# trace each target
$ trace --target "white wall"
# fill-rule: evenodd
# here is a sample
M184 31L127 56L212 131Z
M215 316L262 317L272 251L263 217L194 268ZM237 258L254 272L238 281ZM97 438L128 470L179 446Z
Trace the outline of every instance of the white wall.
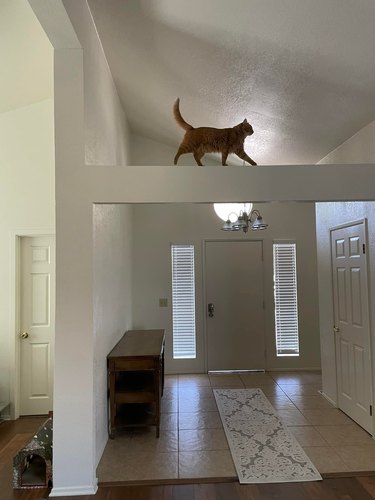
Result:
M316 204L318 268L320 324L322 359L323 391L332 401L337 402L337 393L335 363L335 348L333 331L334 321L331 259L330 236L330 228L346 223L368 218L368 257L369 285L370 295L369 299L370 305L370 322L373 340L375 336L374 324L375 300L375 283L374 279L375 273L375 202L349 202L337 203L320 203Z
M322 359L323 391L332 401L337 402L337 392L335 364L335 348L332 330L334 323L333 300L331 269L330 228L341 224L366 218L368 222L368 253L370 304L370 322L372 339L375 339L374 318L375 309L375 202L337 202L333 203L316 203L318 270L319 292L320 327ZM362 129L319 162L319 164L346 163L370 163L375 161L375 121ZM373 367L375 366L375 362L373 358Z
M18 346L15 328L14 293L15 267L14 240L16 234L31 234L37 230L41 234L53 234L55 230L54 173L53 100L49 99L0 115L0 247L1 260L0 267L0 400L8 400L10 396L10 384L12 384L12 400L14 396L14 384L16 383L15 350Z
M360 130L353 136L346 141L319 161L318 164L331 164L335 163L337 164L374 163L375 159L375 120Z
M102 208L99 219L94 221L93 205L91 169L97 164L106 166L106 179L110 179L110 171L119 163L123 166L129 155L126 120L90 15L87 3L67 0L63 2L66 10L51 11L52 19L47 18L43 3L35 2L34 8L40 7L44 25L55 45L55 108L56 156L56 226L57 236L56 259L56 342L54 428L54 486L50 496L88 494L96 492L96 466L106 440L107 424L104 417L103 371L95 372L97 367L105 362L105 356L129 322L129 283L125 276L111 283L100 268L93 274L94 257L97 263L112 255L117 260L108 269L113 276L114 268L128 272L129 241L125 241L126 233L117 234L116 240L124 251L123 256L110 246L111 239L123 222L127 228L129 221L127 211ZM56 25L59 29L66 24L66 12L71 16L80 45L68 29L60 38L56 35ZM103 304L102 284L114 301ZM96 225L102 216L106 221L106 227ZM98 248L93 247L94 230L96 231ZM119 306L119 300L123 301L123 311ZM56 15L63 17L60 23Z
M264 247L264 266L265 332L267 348L267 369L320 368L320 361L316 264L315 225L315 211L313 203L276 203L255 204L270 227L266 231L245 233L241 232L231 233L221 231L222 222L216 215L211 204L164 204L135 205L133 233L134 246L133 263L133 316L134 328L166 328L166 372L204 372L204 320L203 257L203 239L262 239ZM300 339L301 353L299 357L275 357L274 310L273 306L272 243L274 239L295 239L297 243L298 288ZM190 243L195 245L196 270L197 320L197 357L196 361L172 360L171 274L170 247L171 243L179 244ZM167 297L169 306L160 308L158 300L163 297Z
M107 381L107 371L106 356L125 332L132 327L131 299L132 267L132 207L128 205L95 204L93 208L93 269L94 273L93 290L95 351L94 356L94 386L96 405L96 460L98 464L108 438Z
M84 98L85 144L85 165L116 165L128 163L128 125L103 50L100 40L95 29L90 11L85 0L64 0L63 3L70 18L80 43L84 50L84 83L85 87Z

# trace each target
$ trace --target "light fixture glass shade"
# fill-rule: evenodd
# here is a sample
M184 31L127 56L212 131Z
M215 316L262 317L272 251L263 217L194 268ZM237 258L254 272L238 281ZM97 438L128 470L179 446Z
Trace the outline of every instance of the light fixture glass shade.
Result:
M228 219L224 224L221 229L225 231L231 231L233 230L231 221Z
M235 230L239 230L244 228L248 226L247 220L245 220L245 219L242 213L241 213L238 218L232 225L234 229Z
M259 215L251 226L251 229L254 230L263 230L267 228L268 226L263 219L262 216Z
M214 209L218 217L222 219L225 223L228 219L232 222L236 221L241 212L245 212L248 214L251 212L253 204L249 202L243 202L241 203L214 203Z

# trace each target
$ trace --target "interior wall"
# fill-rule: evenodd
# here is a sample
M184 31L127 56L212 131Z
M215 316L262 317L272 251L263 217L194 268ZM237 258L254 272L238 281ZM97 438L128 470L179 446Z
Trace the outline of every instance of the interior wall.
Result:
M333 331L334 322L332 276L330 237L330 229L342 224L367 218L368 228L368 249L369 295L370 324L373 338L375 334L374 325L375 297L374 293L375 287L374 277L375 273L375 202L338 202L334 203L316 203L317 230L318 273L319 289L320 326L322 358L322 369L323 391L335 404L337 400L337 386L335 356L335 345Z
M319 161L318 164L339 164L374 163L375 157L375 120L369 124L358 131L358 132Z
M313 203L284 203L255 204L270 227L266 231L245 233L241 232L230 233L221 231L222 221L217 217L211 204L166 204L134 205L133 248L133 318L134 328L166 328L166 369L167 373L200 372L205 371L204 346L204 320L205 312L203 308L204 296L203 239L238 239L243 240L262 239L264 251L265 334L267 349L267 369L320 368L318 296L316 268L315 222L315 211ZM297 244L298 299L299 305L300 357L276 357L274 325L272 243L274 239L295 239ZM197 357L196 361L172 360L171 271L170 244L195 244L197 346ZM159 307L159 298L168 298L168 307Z
M86 1L64 0L63 3L72 23L80 43L84 50L84 83L85 87L84 98L85 144L85 165L127 165L129 148L128 141L128 124L119 99L108 64L89 9Z
M93 208L93 265L94 277L93 286L95 351L94 356L94 386L96 405L96 459L98 464L108 438L107 375L106 356L126 331L132 327L131 297L132 269L132 207L128 205L95 204Z
M86 2L67 1L63 2L65 9L51 10L48 19L42 4L34 2L34 8L40 7L40 16L55 45L56 216L57 245L56 250L56 347L54 421L54 485L50 496L93 494L97 489L96 468L106 437L104 427L103 399L105 393L98 394L103 387L103 372L95 373L96 366L105 362L104 353L127 326L129 306L126 302L129 284L121 279L110 285L100 270L93 276L94 256L93 239L94 235L93 204L96 200L92 193L95 183L90 172L98 163L106 169L105 179L109 181L108 171L112 171L119 163L122 169L128 158L129 150L126 120L115 88ZM122 297L124 312L119 311L119 299L105 303L106 319L101 316L100 304L94 302L94 278L100 282L104 279L107 289L111 286L111 297L116 293ZM127 223L127 214L107 214L109 224L107 228L96 228L99 241L106 234L112 234L121 222ZM67 13L73 21L76 36L69 30L61 30L62 36L55 38L59 33L55 27L71 26L66 21ZM126 270L127 243L118 236L125 253L117 262ZM94 254L99 260L113 250L103 248Z
M16 360L14 348L18 343L14 329L15 322L14 302L14 279L15 255L10 255L16 233L25 234L37 231L41 234L55 234L54 171L53 99L48 99L31 105L0 114L0 169L1 173L0 194L0 253L2 257L0 264L0 387L0 400L9 400L11 385L13 393L16 379ZM51 72L52 70L52 49L51 51ZM11 409L14 415L14 404Z
M333 203L316 203L318 269L319 291L320 326L322 358L323 391L332 401L337 402L337 385L335 363L335 350L334 337L332 333L334 322L330 238L330 228L349 222L367 218L368 228L368 257L370 316L371 333L373 340L375 333L374 327L375 295L375 202L337 202ZM321 160L319 164L348 163L373 163L375 159L375 121L365 127ZM375 366L375 362L373 358L373 367Z

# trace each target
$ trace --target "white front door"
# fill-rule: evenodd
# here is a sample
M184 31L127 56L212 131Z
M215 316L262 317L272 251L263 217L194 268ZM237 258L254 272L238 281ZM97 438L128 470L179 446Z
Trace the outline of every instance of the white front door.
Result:
M20 321L20 415L28 415L47 414L52 408L53 373L55 312L55 239L51 236L44 237L23 237L21 244L21 268Z
M205 244L206 278L206 314L207 336L207 363L208 371L223 370L256 370L265 368L264 312L263 305L263 270L262 241L212 241Z
M365 228L364 221L336 229L331 230L331 247L333 278L334 308L335 325L333 325L333 332L335 336L338 397L338 407L365 429L372 434L373 430L371 413L372 397L372 386L369 315L366 253L365 246Z

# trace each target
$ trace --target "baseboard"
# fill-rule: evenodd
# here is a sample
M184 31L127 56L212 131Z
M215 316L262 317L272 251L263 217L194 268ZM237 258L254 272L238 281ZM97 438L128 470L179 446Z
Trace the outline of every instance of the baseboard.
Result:
M91 495L95 495L98 489L97 479L95 485L90 485L78 487L53 487L48 497L74 496Z
M266 370L262 369L259 369L255 370L210 370L208 371L208 375L213 374L213 375L218 374L218 375L225 374L264 374Z
M297 367L289 368L281 368L275 367L269 368L270 367L266 368L266 372L292 372L311 371L315 371L319 372L321 371L321 367L301 367L295 368Z
M284 368L276 367L266 367L265 369L259 370L234 370L234 372L238 371L247 372L247 371L262 372L266 371L267 372L290 372L311 371L315 371L320 372L322 367L291 367L293 368L288 367ZM206 374L210 372L194 371L190 372L184 371L170 371L164 375L178 376L176 375L189 375ZM218 370L220 371L214 371L218 373L223 372L221 373L227 372L232 370Z
M318 391L323 397L335 407L337 408L338 407L336 402L334 401L322 391Z

